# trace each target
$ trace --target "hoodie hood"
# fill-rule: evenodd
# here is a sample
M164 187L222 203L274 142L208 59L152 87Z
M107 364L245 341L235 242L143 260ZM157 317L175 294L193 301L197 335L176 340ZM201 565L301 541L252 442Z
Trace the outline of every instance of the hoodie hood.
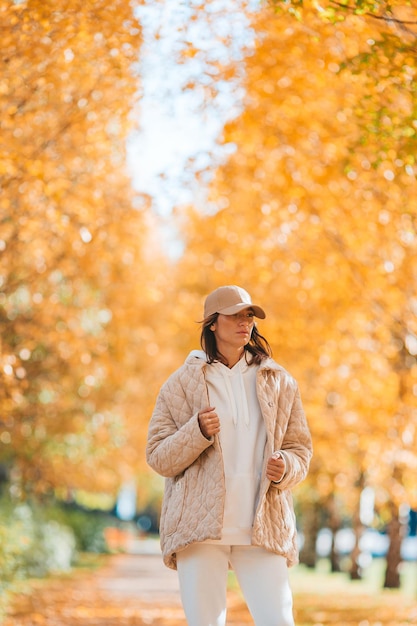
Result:
M229 368L221 363L214 363L213 368L223 380L223 387L226 391L228 399L228 413L232 418L234 426L236 427L239 419L243 420L246 426L249 427L249 412L247 394L243 376L250 369L243 357L236 364L233 368Z

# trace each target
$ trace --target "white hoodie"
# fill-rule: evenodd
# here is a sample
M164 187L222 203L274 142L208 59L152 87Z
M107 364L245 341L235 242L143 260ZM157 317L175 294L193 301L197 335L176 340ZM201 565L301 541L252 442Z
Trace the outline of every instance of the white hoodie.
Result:
M257 503L266 436L266 431L256 393L256 377L259 367L255 365L249 366L243 358L230 369L220 362L213 363L204 370L210 403L220 417L220 431L219 436L223 454L226 491L222 539L210 541L212 543L221 543L231 545L249 545L251 541L251 531ZM193 351L193 355L206 359L204 351Z

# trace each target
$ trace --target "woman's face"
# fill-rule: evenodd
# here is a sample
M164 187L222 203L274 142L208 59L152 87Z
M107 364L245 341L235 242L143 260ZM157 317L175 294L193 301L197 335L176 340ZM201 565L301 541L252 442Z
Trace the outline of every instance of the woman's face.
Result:
M236 349L243 348L249 342L254 324L254 314L251 308L249 307L236 314L228 315L219 314L217 320L210 327L214 334L216 339L217 349L222 353L226 353L228 349Z

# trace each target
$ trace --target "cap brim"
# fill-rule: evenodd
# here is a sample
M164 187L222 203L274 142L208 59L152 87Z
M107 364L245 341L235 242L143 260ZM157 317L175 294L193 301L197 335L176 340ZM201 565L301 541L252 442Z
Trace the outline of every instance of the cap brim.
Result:
M224 315L232 315L241 311L248 308L252 309L256 317L261 319L265 319L266 315L263 309L256 305L244 303L240 303L229 307L227 307L219 311L218 312Z

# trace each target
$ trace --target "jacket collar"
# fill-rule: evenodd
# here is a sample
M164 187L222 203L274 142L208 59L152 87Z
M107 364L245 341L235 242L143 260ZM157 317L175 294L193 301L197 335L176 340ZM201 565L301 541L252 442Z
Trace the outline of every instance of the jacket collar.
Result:
M195 366L202 368L206 366L207 364L204 351L202 350L194 350L190 352L185 361L185 364ZM281 366L272 358L268 357L269 358L264 359L260 365L260 370L272 370L278 372L283 372L286 370Z

